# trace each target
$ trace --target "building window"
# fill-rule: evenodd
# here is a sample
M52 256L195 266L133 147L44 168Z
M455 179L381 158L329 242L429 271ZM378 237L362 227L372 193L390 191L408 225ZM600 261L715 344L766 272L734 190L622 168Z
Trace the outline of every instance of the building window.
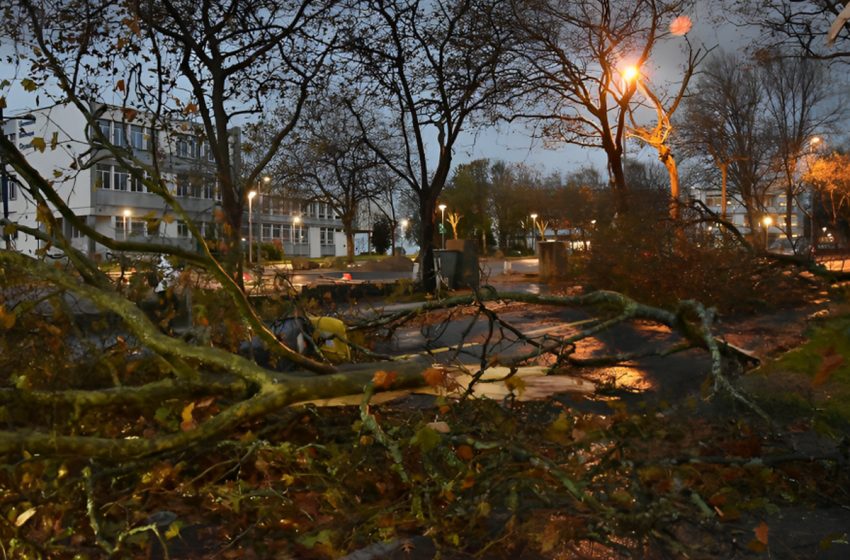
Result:
M292 239L292 243L299 244L307 244L306 232L304 230L303 226L298 225L294 225L290 227L292 231L291 237Z
M188 135L181 135L177 137L176 148L177 156L187 158L197 159L199 155L199 144L196 138Z
M112 168L110 165L98 164L95 169L95 184L96 188L111 189L112 187Z
M119 190L124 191L128 190L129 180L129 173L125 170L118 167L114 167L113 180L113 190Z
M261 230L261 240L265 240L272 239L272 229L271 224L263 223Z
M140 218L130 218L122 216L115 216L115 225L116 239L125 239L128 237L143 237L147 235L148 231L148 221ZM125 223L127 231L125 232Z
M175 192L176 196L187 197L191 196L191 183L189 177L182 174L177 176L176 181L176 190Z
M113 130L113 144L118 147L127 147L128 143L127 142L126 131L123 125L114 122L110 124L112 124Z
M320 244L324 246L332 246L334 243L334 228L320 228Z
M104 119L98 119L97 125L105 141L109 142L111 138L111 121Z
M72 224L70 226L70 237L73 239L83 238L83 235L79 228Z
M191 234L187 222L181 220L177 222L177 236L183 238L190 237Z
M201 198L208 200L212 200L215 198L216 190L216 181L214 177L207 176L203 178L203 183L201 186Z
M147 189L143 181L140 177L134 175L130 177L130 191L135 192L147 192ZM138 173L144 175L147 179L147 175L140 171Z
M706 196L706 206L713 207L721 207L722 203L722 196L712 195L710 196Z
M144 150L149 149L149 145L146 136L144 127L137 125L130 125L130 146L135 149Z
M18 182L16 177L11 176L7 176L7 186L8 200L11 201L17 200L17 190Z

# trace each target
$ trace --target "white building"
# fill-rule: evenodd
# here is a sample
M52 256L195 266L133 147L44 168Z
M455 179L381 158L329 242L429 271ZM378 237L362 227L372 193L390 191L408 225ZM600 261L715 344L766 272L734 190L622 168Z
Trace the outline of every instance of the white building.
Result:
M142 182L134 179L109 151L100 148L88 132L85 117L75 106L68 104L44 108L7 118L2 132L18 145L32 167L48 180L73 212L101 234L114 239L134 239L191 248L197 246L186 223L177 219L161 197L148 191ZM217 184L213 154L188 123L175 123L171 130L154 129L139 116L129 119L121 108L108 108L98 120L99 129L115 146L124 148L144 166L154 163L153 133L157 141L156 162L171 192L208 240L215 239L219 231L216 217L221 198ZM345 254L345 240L340 223L323 204L302 202L264 193L262 188L252 204L254 242L273 243L280 246L286 256L340 256ZM16 182L13 172L6 166L11 178L8 189L8 219L23 226L38 227L36 205ZM83 236L71 224L63 223L63 233L79 250L106 258L106 248ZM11 242L16 250L34 255L43 242L18 231ZM239 130L232 130L233 150L239 147ZM243 237L249 237L247 209L243 222Z
M782 244L788 237L785 228L785 215L788 201L783 188L768 189L764 197L763 206L760 212L757 232L760 236L765 236L765 227L767 228L767 246ZM739 200L727 194L726 219L734 225L742 233L746 235L750 233L746 209ZM720 190L710 189L706 190L695 190L694 195L719 216L722 212L722 194ZM805 215L796 203L791 199L792 209L790 238L794 240L803 236L805 229ZM765 226L765 217L769 218Z

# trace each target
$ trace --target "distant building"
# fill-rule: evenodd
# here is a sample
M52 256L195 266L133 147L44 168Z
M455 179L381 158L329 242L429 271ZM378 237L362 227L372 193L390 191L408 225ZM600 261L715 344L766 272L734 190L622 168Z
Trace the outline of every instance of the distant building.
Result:
M774 188L767 191L763 205L763 209L759 216L760 221L757 227L757 233L763 236L765 226L763 221L766 216L770 217L770 224L767 228L767 243L769 247L788 239L785 229L785 215L788 201L783 188ZM744 206L737 199L727 195L726 219L734 225L745 235L750 233L746 210ZM708 189L702 190L694 189L692 195L703 202L711 210L720 216L722 209L722 194L720 189ZM805 215L796 203L792 200L793 207L791 219L791 238L796 239L803 236L805 231Z
M135 239L191 248L197 247L186 222L176 219L161 197L149 191L142 182L132 177L110 152L100 147L88 129L85 117L74 105L62 104L7 118L2 131L26 154L28 162L46 179L54 181L54 187L75 214L100 233L114 239ZM174 123L170 130L154 129L138 115L128 123L122 108L108 106L96 123L102 134L118 147L124 148L143 164L153 163L153 140L156 133L157 161L169 189L209 241L221 234L215 211L221 200L213 154L201 137L192 133L189 123ZM306 203L263 192L262 186L252 204L254 242L280 244L286 256L339 256L345 254L345 240L340 223L324 203ZM36 205L17 184L11 168L8 197L9 220L25 226L38 227ZM60 221L65 235L75 247L91 255L106 256L106 248L85 237L74 226ZM18 231L13 240L15 250L32 254L43 244L33 237ZM240 132L235 128L231 132L231 149L239 150ZM243 237L249 238L247 205L243 221Z

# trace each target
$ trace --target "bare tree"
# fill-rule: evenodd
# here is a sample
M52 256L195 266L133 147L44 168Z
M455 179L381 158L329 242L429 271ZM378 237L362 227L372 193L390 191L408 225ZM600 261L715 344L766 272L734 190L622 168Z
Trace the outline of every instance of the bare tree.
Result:
M421 273L426 288L433 289L435 285L433 254L437 202L449 176L455 145L461 133L474 125L473 118L486 116L510 96L510 77L501 72L510 41L501 2L494 0L370 0L363 3L365 14L352 29L350 43L362 91L382 105L403 144L401 159L397 160L385 151L382 140L351 104L369 144L384 162L416 196L421 230Z
M761 77L754 66L745 62L739 55L718 52L709 59L695 82L693 90L685 100L684 113L678 124L681 145L688 157L719 168L723 175L722 186L725 187L727 172L731 184L730 191L744 206L751 231L755 230L763 203L764 193L773 181L771 165L774 147L765 125L763 117L765 94L760 82Z
M306 111L305 117L288 143L281 162L283 175L297 182L303 194L310 198L327 203L341 220L346 237L347 257L350 263L354 263L354 237L358 210L362 204L385 194L387 187L384 165L363 138L355 118L335 96L327 96L311 104ZM391 149L381 146L384 153L391 153Z
M768 56L782 56L785 52L796 53L802 52L805 57L841 63L850 63L850 31L846 19L838 17L845 7L845 3L833 0L761 0L757 2L740 2L736 4L738 12L745 24L760 26L764 31L757 40L759 47L763 49Z
M627 66L643 67L648 62L657 42L668 35L665 25L687 6L687 0L630 0L624 3L608 0L533 0L514 3L515 18L522 34L521 51L524 67L529 69L527 81L527 109L516 116L542 122L544 135L553 140L586 147L602 148L607 155L610 183L617 193L620 208L625 208L627 183L623 170L623 145L628 112L637 87L636 81L625 81L623 74Z
M762 83L769 84L765 89L766 106L769 124L776 136L777 162L781 169L785 185L785 235L792 239L792 218L795 204L802 208L798 199L803 187L798 167L801 159L810 151L812 139L830 130L838 117L838 111L835 105L829 108L828 103L833 95L825 68L817 61L800 56L790 57L773 57L761 60Z
M655 126L639 125L636 119L635 112L631 109L629 116L632 124L629 128L629 134L638 138L657 151L659 159L667 170L669 177L671 204L670 205L670 217L675 220L679 218L680 190L678 169L671 145L671 135L674 130L672 119L687 91L688 85L699 63L705 58L706 54L700 49L694 50L687 40L688 56L678 90L670 99L666 101L657 95L647 80L637 72L634 79L640 92L647 98L655 112Z

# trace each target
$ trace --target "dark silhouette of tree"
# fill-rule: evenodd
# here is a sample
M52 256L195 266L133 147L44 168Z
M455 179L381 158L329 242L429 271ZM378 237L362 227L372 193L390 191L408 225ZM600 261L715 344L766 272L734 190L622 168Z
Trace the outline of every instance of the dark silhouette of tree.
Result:
M376 254L385 254L392 244L393 231L396 226L387 216L381 214L374 222L372 226L372 244Z
M355 22L350 34L349 41L359 88L389 116L389 121L403 145L401 157L397 158L385 151L381 134L350 104L371 147L417 198L421 245L422 279L428 290L435 287L433 255L437 202L449 176L455 145L461 133L475 125L474 119L484 117L500 108L510 97L512 74L503 71L511 40L502 1L494 0L369 0L362 4L364 17Z

